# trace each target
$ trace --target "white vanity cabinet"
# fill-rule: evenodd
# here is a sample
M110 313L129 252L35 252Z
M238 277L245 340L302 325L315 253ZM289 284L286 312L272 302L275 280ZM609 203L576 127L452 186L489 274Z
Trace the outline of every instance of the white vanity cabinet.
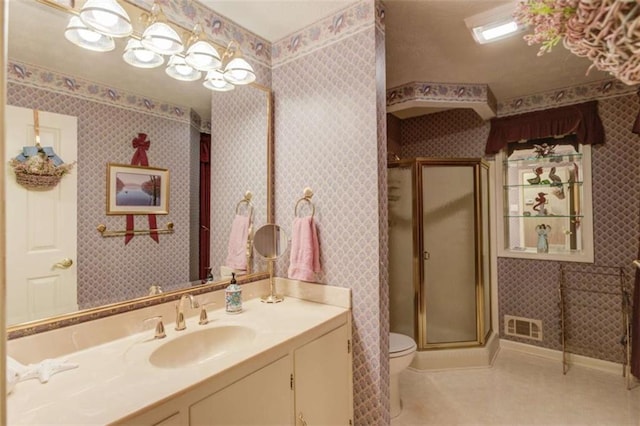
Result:
M299 348L294 351L294 384L296 425L300 426L311 425L352 425L352 378L351 333L347 324Z
M284 425L291 424L290 371L291 357L287 355L217 392L189 406L189 425L193 426L228 425Z
M353 425L351 331L351 321L347 322L310 339L303 339L283 352L280 357L259 368L229 382L221 388L212 384L216 380L206 382L174 398L119 423L119 424L164 426L177 425L205 426L218 425L294 425L298 426L313 425Z

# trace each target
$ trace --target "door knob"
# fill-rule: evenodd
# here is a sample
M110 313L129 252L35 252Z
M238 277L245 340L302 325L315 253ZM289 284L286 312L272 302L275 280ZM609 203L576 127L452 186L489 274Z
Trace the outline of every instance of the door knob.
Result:
M73 261L72 260L68 258L65 258L58 262L53 265L54 269L55 268L67 269L73 265Z

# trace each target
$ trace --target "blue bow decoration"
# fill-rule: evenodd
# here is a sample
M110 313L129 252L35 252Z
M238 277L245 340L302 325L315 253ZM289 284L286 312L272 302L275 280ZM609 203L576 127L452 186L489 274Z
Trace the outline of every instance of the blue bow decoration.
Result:
M65 163L54 151L52 147L46 147L28 146L24 146L22 153L15 157L16 160L20 162L25 162L28 158L36 155L40 152L44 153L44 155L50 159L56 167Z

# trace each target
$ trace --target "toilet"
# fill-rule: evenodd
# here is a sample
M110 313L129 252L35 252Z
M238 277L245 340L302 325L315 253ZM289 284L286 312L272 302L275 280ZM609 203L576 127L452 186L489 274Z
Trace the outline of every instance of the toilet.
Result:
M392 332L389 336L389 350L390 372L390 412L391 418L398 416L402 409L399 387L399 374L409 366L414 357L417 347L416 343L411 337L401 334Z

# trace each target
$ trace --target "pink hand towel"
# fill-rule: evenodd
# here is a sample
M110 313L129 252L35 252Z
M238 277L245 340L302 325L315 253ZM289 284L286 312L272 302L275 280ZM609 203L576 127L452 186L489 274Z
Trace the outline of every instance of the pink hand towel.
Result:
M228 255L226 261L226 266L239 270L247 270L247 262L246 247L249 234L250 223L250 219L248 216L236 215L233 221L228 244Z
M302 218L298 217L294 218L292 229L292 236L290 262L288 273L289 278L305 281L315 281L315 273L321 272L320 261L320 252L316 226L312 216Z

